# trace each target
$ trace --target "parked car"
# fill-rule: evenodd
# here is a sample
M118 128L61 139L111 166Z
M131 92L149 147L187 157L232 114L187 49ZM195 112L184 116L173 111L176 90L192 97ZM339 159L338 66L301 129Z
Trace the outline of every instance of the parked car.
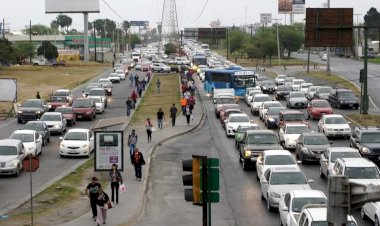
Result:
M358 99L355 95L351 90L343 89L335 89L337 90L333 90L329 96L328 99L332 106L339 108L345 108L343 107L352 108L358 109L360 104Z
M326 149L326 150L320 157L320 177L328 177L334 166L336 159L341 158L359 158L361 157L357 149L346 147L330 147Z
M230 114L228 118L225 121L226 136L234 136L235 132L237 131L237 127L240 125L243 125L248 126L252 125L252 122L247 114L243 113L232 113L234 114Z
M257 115L259 113L259 109L263 102L270 101L272 100L268 94L256 94L253 98L251 103L250 105L251 111L253 115Z
M47 124L43 121L29 121L24 125L22 129L30 130L34 130L38 132L42 137L42 146L45 146L47 142L50 142L50 139L51 133L49 129Z
M307 99L303 93L298 91L291 91L287 97L286 96L286 101L287 107L292 108L306 108L308 104L308 100Z
M17 116L17 120L19 124L25 121L36 120L40 118L42 114L48 111L48 107L46 101L42 99L27 99L18 109Z
M63 116L66 121L66 124L69 126L74 126L72 125L76 124L76 116L72 107L59 107L55 109L55 112L59 112L62 113Z
M37 131L33 130L26 130L20 129L22 130L15 130L8 139L13 139L20 140L23 144L25 151L25 156L27 156L31 154L35 156L40 155L42 152L42 137Z
M256 163L256 176L258 180L261 177L263 172L264 172L269 168L271 168L283 166L298 167L297 163L302 163L299 161L297 162L293 156L289 151L285 150L264 150L258 157Z
M266 113L265 112L263 120L265 125L268 129L271 128L275 128L279 125L278 124L279 115L281 111L287 109L284 107L270 107Z
M294 149L296 148L296 144L299 137L302 133L306 133L311 132L309 126L303 123L288 123L279 129L279 139L281 144L283 144L284 148L289 149Z
M24 159L26 155L25 156L25 151L23 143L18 139L4 139L0 140L0 163L1 161L0 175L13 175L17 177L18 177L23 167L22 162Z
M259 118L263 120L264 120L264 116L266 112L267 112L270 107L282 107L281 103L278 101L267 101L263 102L261 106L259 108Z
M318 132L322 132L323 133L328 137L343 137L348 139L351 135L351 129L348 122L346 120L342 115L335 114L332 114L328 115L322 115L322 116L318 123Z
M379 161L380 159L380 128L376 127L356 127L350 138L350 147L352 147L358 149L361 155L362 156L369 159L373 161Z
M76 119L87 119L91 121L95 118L96 118L96 107L95 103L92 99L86 98L76 98L78 99L74 99L72 106L75 114L76 114Z
M329 86L319 86L314 93L313 99L323 99L328 100L331 92L332 90L333 89Z
M306 133L302 133L297 140L295 149L296 155L302 162L311 161L318 161L323 153L329 148L331 143L324 134L320 133L313 132L310 132Z
M307 108L308 118L311 119L320 119L323 114L333 114L333 111L331 107L329 102L326 100L314 99L309 102Z
M286 98L292 90L292 87L288 85L279 85L276 90L275 93L275 99L277 100L281 100L286 99Z
M47 102L49 112L50 111L54 111L57 107L66 106L70 106L71 104L66 97L60 96L50 96L49 100Z
M238 148L239 148L239 142L243 139L245 131L252 130L260 130L260 127L258 125L254 124L250 125L239 125L235 133L235 147Z
M60 146L60 150L59 153L61 157L72 156L83 156L90 157L91 153L94 149L94 136L92 132L88 129L81 129L77 128L75 129L70 129L65 135L62 139Z

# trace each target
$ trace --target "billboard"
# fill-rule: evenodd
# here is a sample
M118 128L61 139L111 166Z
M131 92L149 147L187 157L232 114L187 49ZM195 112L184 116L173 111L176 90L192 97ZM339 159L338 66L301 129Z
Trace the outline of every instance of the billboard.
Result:
M278 13L284 13L282 14L288 13L292 13L293 0L279 0L278 5Z
M17 102L17 80L14 78L0 78L0 102L10 102L14 103Z
M100 11L99 0L63 0L65 1L59 0L45 0L45 13L81 13L85 12L92 13L99 13Z
M95 156L94 160L95 162L94 167L95 165L95 171L107 171L111 170L113 164L117 164L119 170L123 170L124 163L123 146L123 131L95 131Z
M143 27L141 26L148 27L149 25L149 21L130 21L129 24L130 22L130 26L139 26Z
M292 11L293 14L304 14L305 12L305 0L293 0Z
M260 16L260 22L263 24L267 24L272 23L272 14L270 13L261 13Z

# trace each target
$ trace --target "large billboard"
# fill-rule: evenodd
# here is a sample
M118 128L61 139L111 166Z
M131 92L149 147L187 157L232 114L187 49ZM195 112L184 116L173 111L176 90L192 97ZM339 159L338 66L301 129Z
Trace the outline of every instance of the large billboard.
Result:
M149 26L149 21L130 21L129 24L130 22L130 26L134 26L147 27Z
M100 11L99 0L45 0L45 13L81 13L85 12L92 13L99 13Z
M17 80L14 78L0 78L0 102L13 102L13 103L17 102Z
M293 0L279 0L278 5L278 13L285 13L283 14L288 13L292 13Z

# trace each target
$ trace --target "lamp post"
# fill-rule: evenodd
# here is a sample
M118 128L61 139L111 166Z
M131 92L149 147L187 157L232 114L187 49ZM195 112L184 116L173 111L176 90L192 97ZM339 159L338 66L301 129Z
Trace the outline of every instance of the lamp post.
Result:
M276 25L277 37L277 43L278 59L278 65L280 65L280 47L279 34L279 30L278 21L282 20L280 19L272 19L276 21Z

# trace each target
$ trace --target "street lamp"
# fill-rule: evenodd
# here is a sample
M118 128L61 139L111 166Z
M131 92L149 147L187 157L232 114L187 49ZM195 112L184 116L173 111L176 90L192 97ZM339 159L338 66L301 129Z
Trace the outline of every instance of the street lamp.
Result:
M280 19L272 19L276 21L277 38L277 43L278 59L278 65L280 65L280 47L279 34L279 30L278 21L282 20Z

